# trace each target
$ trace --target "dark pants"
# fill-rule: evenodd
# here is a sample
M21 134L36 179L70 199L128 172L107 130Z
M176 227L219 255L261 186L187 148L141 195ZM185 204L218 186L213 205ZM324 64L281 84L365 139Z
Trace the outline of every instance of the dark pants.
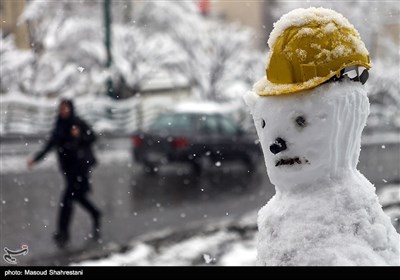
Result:
M80 205L92 216L94 230L98 228L98 223L100 212L87 197L89 190L89 174L80 172L67 172L65 176L66 182L66 189L63 195L60 207L58 222L58 232L63 235L68 236L69 234L69 229L71 218L73 211L73 205L74 201L80 202Z

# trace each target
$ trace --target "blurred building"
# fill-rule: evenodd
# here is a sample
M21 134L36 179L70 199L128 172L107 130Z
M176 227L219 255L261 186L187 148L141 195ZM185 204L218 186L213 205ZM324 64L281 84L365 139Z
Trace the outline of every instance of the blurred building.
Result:
M209 13L229 22L238 22L255 30L257 44L260 48L265 49L267 45L268 36L272 30L274 19L271 14L271 9L275 4L275 0L265 1L252 1L232 0L228 1L220 0L200 0L200 2L209 2ZM203 4L199 6L202 7L207 6Z
M23 49L30 48L30 43L28 27L26 23L19 22L19 17L22 13L24 9L25 5L25 0L0 0L0 28L2 32L2 36L6 36L10 34L13 34L15 38L15 42L17 47Z
M389 46L399 50L400 44L400 14L395 17L387 17L384 24L381 29L374 37L372 43L374 44L371 53L373 56L381 58L387 56L387 50L385 45L388 41L393 42L393 46ZM400 52L397 50L397 56L399 56Z

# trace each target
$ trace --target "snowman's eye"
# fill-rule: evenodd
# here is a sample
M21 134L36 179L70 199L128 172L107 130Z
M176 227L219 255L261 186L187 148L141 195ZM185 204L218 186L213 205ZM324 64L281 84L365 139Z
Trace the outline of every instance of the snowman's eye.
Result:
M261 127L264 128L266 124L265 120L263 118L261 121Z
M306 122L305 118L302 116L298 116L295 120L296 124L300 127L305 127L307 125Z

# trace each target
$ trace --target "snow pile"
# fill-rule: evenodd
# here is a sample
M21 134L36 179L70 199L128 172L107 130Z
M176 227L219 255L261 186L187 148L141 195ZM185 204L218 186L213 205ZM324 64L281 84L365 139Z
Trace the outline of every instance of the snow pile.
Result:
M128 251L121 253L114 253L104 259L96 260L88 260L77 263L71 263L72 266L119 266L123 265L140 266L189 266L193 265L202 266L208 265L237 266L254 266L256 258L256 212L252 212L240 218L236 218L224 219L217 222L210 223L208 226L200 225L193 226L179 232L169 231L162 232L158 234L149 234L144 238L139 238L131 243L131 247Z
M124 253L115 253L106 258L98 260L88 260L77 263L71 263L72 266L187 266L196 265L200 266L211 265L234 266L251 266L255 265L256 249L255 231L253 231L252 240L243 240L235 233L220 231L209 235L200 235L189 238L181 242L169 244L158 248L146 243L137 243L128 251ZM224 252L220 258L221 251Z
M361 134L369 112L369 105L366 90L361 84L348 81L323 84L312 90L304 91L294 95L262 97L251 91L244 98L251 109L257 131L263 150L269 178L276 188L276 195L260 210L258 220L259 231L258 250L258 264L265 265L400 265L400 236L396 232L388 217L383 211L376 195L374 186L356 169L360 151Z

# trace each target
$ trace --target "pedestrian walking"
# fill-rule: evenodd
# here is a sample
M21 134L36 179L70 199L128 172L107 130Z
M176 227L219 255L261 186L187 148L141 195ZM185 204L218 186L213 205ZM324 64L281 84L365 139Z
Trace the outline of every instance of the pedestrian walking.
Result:
M56 149L59 166L65 180L65 189L61 199L58 217L57 230L54 235L54 239L57 245L62 248L68 243L70 235L69 229L73 212L73 206L74 202L78 202L90 215L92 219L93 230L91 236L95 240L99 240L100 236L100 225L101 211L88 199L88 194L91 188L90 183L90 176L93 168L96 164L96 159L93 152L92 146L96 139L95 134L87 123L75 115L73 101L64 98L59 105L57 119L53 130L49 139L41 151L35 154L33 158L28 159L28 168L32 169L32 166L44 158L47 153L52 149Z

